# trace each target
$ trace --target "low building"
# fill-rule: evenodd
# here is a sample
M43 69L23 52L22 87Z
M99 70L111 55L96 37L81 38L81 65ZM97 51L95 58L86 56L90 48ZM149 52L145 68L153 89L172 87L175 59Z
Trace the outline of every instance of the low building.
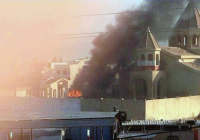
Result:
M88 64L89 60L90 59L79 59L72 62L67 63L61 62L63 63L49 63L49 66L44 68L41 72L42 74L42 78L40 83L38 87L31 88L28 92L27 96L30 97L38 97L57 98L63 98L67 97L68 93L70 90L71 85L72 85L74 80L76 76L84 66Z

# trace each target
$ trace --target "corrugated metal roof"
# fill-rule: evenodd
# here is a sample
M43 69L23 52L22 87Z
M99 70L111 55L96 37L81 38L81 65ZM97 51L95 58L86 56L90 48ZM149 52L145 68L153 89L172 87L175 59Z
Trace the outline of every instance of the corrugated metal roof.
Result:
M28 120L49 120L53 119L55 120L64 119L68 120L69 119L84 119L101 118L114 118L117 113L118 112L56 112L45 112L47 113L41 112L24 112L6 111L0 111L0 121L11 121Z
M115 125L115 121L114 116L118 113L116 112L50 112L46 113L42 112L41 113L37 112L19 112L1 111L0 114L0 129L28 129L49 128L60 128L71 127L75 127L102 126L113 126Z

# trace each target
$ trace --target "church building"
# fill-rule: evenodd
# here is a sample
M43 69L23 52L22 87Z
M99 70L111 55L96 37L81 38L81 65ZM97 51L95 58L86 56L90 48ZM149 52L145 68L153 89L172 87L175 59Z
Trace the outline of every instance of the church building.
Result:
M144 37L139 44L137 48L137 60L135 60L135 63L124 69L120 72L120 76L119 85L120 89L121 97L126 97L130 99L142 100L147 99L172 98L171 97L196 95L200 95L200 11L194 1L190 1L177 22L173 30L173 34L169 38L169 47L162 47L157 43L156 39L148 28Z

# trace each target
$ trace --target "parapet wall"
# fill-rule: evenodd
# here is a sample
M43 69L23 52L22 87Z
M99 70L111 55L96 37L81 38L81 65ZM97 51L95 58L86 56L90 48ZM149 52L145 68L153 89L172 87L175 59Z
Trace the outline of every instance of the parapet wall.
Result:
M196 117L200 112L200 96L190 96L188 97L183 97L164 99L148 100L147 99L145 109L146 107L146 115L145 119L153 119L158 120L162 119L166 120L183 119L192 119Z

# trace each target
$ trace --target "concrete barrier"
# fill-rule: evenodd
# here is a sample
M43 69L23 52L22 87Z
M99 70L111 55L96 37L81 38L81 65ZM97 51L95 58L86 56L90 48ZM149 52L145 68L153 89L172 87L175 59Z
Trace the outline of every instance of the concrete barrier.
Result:
M165 99L148 100L146 101L145 110L146 115L145 119L153 119L158 120L163 119L167 120L186 119L192 119L197 116L200 112L200 96L189 96L187 97L181 97Z

